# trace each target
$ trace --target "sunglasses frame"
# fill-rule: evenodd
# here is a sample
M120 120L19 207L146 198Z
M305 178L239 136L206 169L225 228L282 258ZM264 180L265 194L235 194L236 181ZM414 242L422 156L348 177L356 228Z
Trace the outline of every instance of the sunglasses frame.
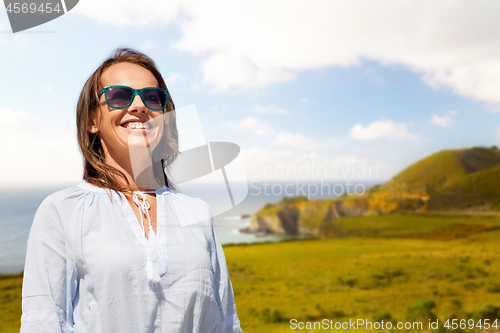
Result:
M104 94L107 105L112 108L117 109L123 109L129 107L132 103L136 95L139 95L143 103L148 109L156 111L161 111L165 109L168 103L168 94L167 90L161 88L155 87L148 87L140 89L134 89L130 87L126 86L118 85L113 85L103 88L102 90L98 95L98 100ZM107 97L107 91L112 88L126 88L132 90L133 94L131 98L129 103L125 106L121 107L116 107L109 104ZM152 89L157 89L161 91L165 94L165 104L163 108L152 108L147 105L144 100L143 95L143 90L150 90Z

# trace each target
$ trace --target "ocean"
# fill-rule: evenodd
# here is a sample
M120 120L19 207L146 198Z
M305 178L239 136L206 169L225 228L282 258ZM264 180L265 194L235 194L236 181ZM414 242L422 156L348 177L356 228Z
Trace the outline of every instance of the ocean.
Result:
M47 188L31 190L22 190L10 191L0 190L0 273L16 273L23 270L28 236L36 210L45 197L63 188ZM241 203L232 209L214 218L219 238L222 244L237 243L248 243L278 241L289 237L273 235L265 236L238 232L239 230L250 225L251 217L242 217L243 214L251 215L268 203L273 203L281 200L285 195L279 192L287 183L279 182L271 183L253 182L249 185L249 194ZM326 192L322 194L310 195L310 199L316 199L337 196ZM368 189L369 184L363 185ZM337 184L332 182L330 186ZM293 187L289 186L289 190Z

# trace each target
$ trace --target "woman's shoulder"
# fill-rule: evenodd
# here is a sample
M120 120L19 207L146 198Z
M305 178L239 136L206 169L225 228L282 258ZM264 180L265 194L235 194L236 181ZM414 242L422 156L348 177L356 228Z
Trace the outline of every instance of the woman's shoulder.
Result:
M102 189L102 193L108 193L103 189L98 188L83 182L76 185L59 190L45 197L39 206L36 213L40 217L49 217L53 220L58 219L66 220L71 217L78 207L82 207L87 197L94 192L96 195ZM93 192L88 186L95 187Z
M32 233L40 232L43 230L51 230L49 228L61 226L65 229L64 226L66 226L77 206L85 196L83 190L76 186L72 186L64 189L59 190L50 194L42 201L37 210L35 216L32 226Z
M45 198L41 203L40 207L48 207L67 206L77 202L85 196L86 192L85 188L82 188L79 184L74 186L65 188L52 193Z

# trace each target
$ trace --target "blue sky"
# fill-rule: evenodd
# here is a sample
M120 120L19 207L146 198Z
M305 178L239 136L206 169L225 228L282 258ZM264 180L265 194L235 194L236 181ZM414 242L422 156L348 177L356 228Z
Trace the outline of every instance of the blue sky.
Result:
M184 106L195 104L208 141L232 141L241 147L249 179L267 178L251 170L271 169L275 180L282 180L276 171L284 167L319 166L345 168L377 167L378 173L369 179L381 183L416 161L439 150L499 144L500 108L500 6L497 1L377 1L319 1L314 3L249 1L179 2L146 1L138 7L135 2L111 0L103 4L93 0L81 0L75 9L55 20L22 33L12 34L5 10L0 10L0 116L9 123L0 131L2 162L0 166L0 187L77 183L82 177L82 162L76 142L75 105L84 82L113 49L122 46L137 48L155 60L164 76L178 111Z

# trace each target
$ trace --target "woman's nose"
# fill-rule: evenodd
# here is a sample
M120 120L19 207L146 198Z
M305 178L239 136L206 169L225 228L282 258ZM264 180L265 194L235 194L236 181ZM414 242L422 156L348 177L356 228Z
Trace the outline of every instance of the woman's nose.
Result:
M132 111L147 112L147 109L142 100L141 96L138 94L136 95L135 95L131 104L129 107L129 111L134 112Z

